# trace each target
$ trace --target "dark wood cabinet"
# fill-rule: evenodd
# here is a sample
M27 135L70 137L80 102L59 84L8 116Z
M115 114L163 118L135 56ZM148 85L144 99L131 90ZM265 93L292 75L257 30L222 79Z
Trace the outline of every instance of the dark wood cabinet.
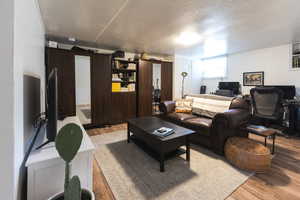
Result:
M146 116L151 116L152 114L152 89L153 91L152 84L152 73L153 69L152 68L152 62L148 61L141 60L139 64L138 77L138 115L139 117Z
M161 101L168 101L173 99L173 86L172 88L173 82L173 67L171 62L162 62L161 65Z
M92 126L100 126L108 124L114 124L124 122L130 118L146 116L151 116L152 114L153 70L153 62L151 61L140 60L137 64L137 69L132 71L136 72L136 92L112 92L112 59L111 55L103 54L98 54L91 52L77 52L74 50L68 50L52 48L46 48L46 78L53 68L58 68L58 108L60 117L75 116L76 114L76 104L75 61L75 55L86 55L91 57L91 110ZM161 66L161 101L172 100L172 62L158 62ZM127 62L133 63L133 61L125 61ZM124 69L126 71L130 70Z
M99 125L110 124L112 102L111 101L111 56L103 54L95 54L92 56L91 81L91 98L92 120L92 125Z
M60 118L68 116L72 116L76 115L76 107L75 84L75 65L74 54L67 50L58 49L50 48L46 48L46 76L48 76L52 69L57 68L58 70L58 113Z
M112 105L111 110L111 123L114 124L125 122L128 119L136 117L136 93L134 92L113 92L111 96L111 101Z

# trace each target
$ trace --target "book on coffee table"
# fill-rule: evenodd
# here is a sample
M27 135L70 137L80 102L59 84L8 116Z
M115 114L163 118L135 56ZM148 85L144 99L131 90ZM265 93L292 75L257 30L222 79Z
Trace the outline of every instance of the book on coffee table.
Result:
M162 128L156 129L157 130L153 131L153 134L158 136L161 137L165 137L170 135L174 133L174 130L170 128L164 127L160 127Z

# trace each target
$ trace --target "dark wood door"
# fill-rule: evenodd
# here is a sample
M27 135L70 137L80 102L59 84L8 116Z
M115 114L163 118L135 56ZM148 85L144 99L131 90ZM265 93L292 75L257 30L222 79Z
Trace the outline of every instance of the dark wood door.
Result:
M91 93L91 97L92 125L102 125L110 123L111 115L111 60L111 56L103 54L94 54L92 57L91 80L91 86L92 88Z
M75 62L74 55L71 51L67 50L58 49L50 48L46 48L46 73L47 78L52 69L57 68L58 70L58 113L60 118L68 116L72 116L76 115L76 111L75 80Z
M136 117L136 93L134 92L113 92L112 95L111 101L113 106L112 107L111 114L112 112L111 119L111 123L114 124L124 122L128 119Z
M162 62L161 65L161 101L168 101L173 99L173 86L172 88L173 82L172 76L173 78L173 64L170 62Z
M138 113L139 117L146 116L151 116L152 114L152 89L153 91L152 85L152 81L153 77L152 72L153 71L152 67L152 63L148 61L143 61L141 60L139 64L138 75Z

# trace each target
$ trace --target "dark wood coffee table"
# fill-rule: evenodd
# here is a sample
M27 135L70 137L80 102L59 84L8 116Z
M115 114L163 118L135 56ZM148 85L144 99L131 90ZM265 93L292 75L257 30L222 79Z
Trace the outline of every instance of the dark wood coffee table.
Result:
M164 164L166 157L172 154L182 146L187 146L185 151L186 155L186 160L190 162L190 145L189 136L195 133L195 131L185 128L163 120L157 117L142 117L140 118L136 118L127 120L128 126L128 135L127 140L129 144L131 140L137 143L138 141L139 146L149 154L160 162L160 171L164 173ZM162 127L165 127L174 129L175 133L166 137L162 138L152 134L154 130ZM141 141L143 145L139 145Z

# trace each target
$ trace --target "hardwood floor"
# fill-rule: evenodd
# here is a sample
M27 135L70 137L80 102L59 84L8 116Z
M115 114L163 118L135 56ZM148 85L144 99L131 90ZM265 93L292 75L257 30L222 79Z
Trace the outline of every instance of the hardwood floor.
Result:
M256 174L250 178L227 198L227 200L296 200L300 199L300 138L292 138L276 137L276 143L275 156L272 161L272 167L268 173L260 174ZM94 189L96 200L113 200L115 199L109 187L101 170L96 161L94 161ZM115 126L98 129L88 130L89 135L107 134L107 133L118 130L126 129L126 124L121 124ZM264 139L262 137L251 135L250 138L262 143ZM271 143L270 139L269 143Z

